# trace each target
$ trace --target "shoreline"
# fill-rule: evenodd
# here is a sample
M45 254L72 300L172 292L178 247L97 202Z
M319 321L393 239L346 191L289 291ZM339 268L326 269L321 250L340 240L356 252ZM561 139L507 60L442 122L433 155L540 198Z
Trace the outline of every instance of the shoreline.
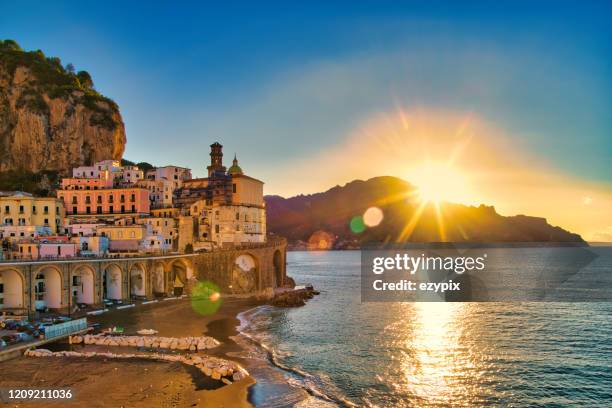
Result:
M309 395L306 391L288 384L282 374L269 361L264 360L240 340L241 315L266 303L250 298L236 298L228 297L214 314L202 315L193 311L189 297L174 302L145 304L135 308L116 310L88 318L90 323L99 323L102 327L121 326L130 334L147 327L158 330L160 336L181 337L206 335L214 338L222 344L206 351L206 355L228 359L241 365L249 371L250 376L233 384L221 386L182 364L135 359L118 361L102 358L36 358L23 356L0 364L0 368L5 372L16 373L1 379L2 387L69 387L74 390L75 399L63 404L76 407L85 406L167 406L181 407L198 406L233 407L272 406L284 402L294 404L308 399ZM117 347L73 345L62 342L49 345L50 350L91 350L117 352ZM102 388L113 389L113 398L105 394L103 399L97 391ZM38 402L30 403L15 403L16 407L38 406ZM103 375L110 372L114 375Z
M1 370L11 374L3 377L0 382L3 387L22 387L35 388L40 387L73 388L75 400L49 404L59 406L133 406L137 407L164 406L184 407L203 406L251 407L249 400L249 389L257 381L251 376L232 384L222 386L183 364L151 361L136 359L118 361L102 358L37 358L21 356L15 359L0 363ZM170 303L154 303L128 309L110 311L101 315L89 317L90 323L100 323L102 327L123 326L129 333L144 328L154 328L164 335L175 337L185 337L193 335L208 335L222 342L220 346L206 351L207 355L226 358L247 367L246 361L229 355L242 350L230 337L238 334L234 326L240 323L236 314L261 304L248 299L226 299L214 315L203 316L193 312L189 297ZM48 345L51 350L82 349L116 352L118 347L70 345L64 341ZM40 406L38 402L14 404L18 407ZM113 389L112 397L98 390Z

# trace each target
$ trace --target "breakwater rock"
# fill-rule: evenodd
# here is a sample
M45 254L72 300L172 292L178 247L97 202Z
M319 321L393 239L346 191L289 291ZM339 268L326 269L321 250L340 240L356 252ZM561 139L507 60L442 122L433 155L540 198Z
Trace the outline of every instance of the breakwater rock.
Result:
M69 336L69 344L78 344L110 346L137 347L142 347L156 349L161 349L191 351L201 351L219 346L220 342L211 337L206 336L178 338L154 336L111 336L101 334L97 335Z
M125 353L121 354L106 352L87 352L65 351L53 352L46 349L37 349L33 350L28 350L23 354L28 357L67 357L90 358L121 359L144 359L173 362L178 362L196 367L205 375L226 384L231 384L232 381L239 381L249 376L248 371L235 362L216 357L190 354L185 355L175 354L145 353L131 354Z
M275 306L280 307L297 307L305 305L305 302L310 299L319 294L312 286L307 286L302 288L290 290L276 294L270 303Z

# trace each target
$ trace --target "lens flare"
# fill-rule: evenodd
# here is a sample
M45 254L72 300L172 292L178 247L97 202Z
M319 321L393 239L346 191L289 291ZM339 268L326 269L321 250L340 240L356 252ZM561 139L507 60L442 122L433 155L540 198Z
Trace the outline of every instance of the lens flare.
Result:
M354 216L351 220L349 225L351 230L354 234L359 234L363 232L366 228L364 221L362 216Z
M192 290L191 305L193 310L202 315L210 315L215 313L221 305L222 300L219 287L210 281L199 281Z
M364 224L368 227L375 227L379 225L382 221L384 217L383 211L377 207L369 207L364 213L363 218Z

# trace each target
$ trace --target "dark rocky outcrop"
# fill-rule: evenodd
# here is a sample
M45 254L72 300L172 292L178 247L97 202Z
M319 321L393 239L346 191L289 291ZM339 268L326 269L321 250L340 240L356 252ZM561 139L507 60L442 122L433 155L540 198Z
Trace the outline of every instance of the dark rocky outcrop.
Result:
M366 181L356 180L321 193L284 198L279 196L266 196L267 224L269 232L287 237L291 244L301 243L303 248L333 242L329 249L358 248L365 244L403 242L402 233L421 204L415 198L415 187L400 178L386 176L373 178ZM432 203L425 206L407 242L437 242L444 241L469 243L540 242L573 243L586 245L579 235L551 225L543 218L522 215L512 216L503 216L497 213L494 207L482 205L476 207L443 202L440 207L444 223L444 240L441 236L437 210ZM356 233L350 229L350 222L353 217L362 215L371 205L383 209L384 218L380 225Z
M275 306L280 307L295 307L304 306L307 300L311 299L320 293L311 286L307 286L302 288L290 290L276 294L270 303Z

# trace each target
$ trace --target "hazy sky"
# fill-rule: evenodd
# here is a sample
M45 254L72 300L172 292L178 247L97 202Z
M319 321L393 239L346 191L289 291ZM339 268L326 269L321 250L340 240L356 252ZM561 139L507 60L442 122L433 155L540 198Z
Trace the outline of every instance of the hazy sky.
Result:
M208 145L217 140L224 145L227 159L237 151L243 170L266 181L266 193L288 195L320 191L355 178L377 176L406 167L406 174L393 174L409 179L411 164L420 159L406 150L404 157L379 155L369 149L347 150L359 141L361 131L386 114L395 119L400 108L406 112L427 112L427 119L474 117L505 139L501 145L514 152L526 152L562 181L564 176L578 186L597 185L596 191L578 199L597 205L591 196L610 193L612 176L612 9L611 2L516 2L433 2L309 2L300 6L260 2L234 3L223 8L201 3L107 2L0 2L0 38L13 38L26 49L38 49L90 72L99 91L118 102L126 125L128 142L125 157L134 161L148 161L156 165L175 164L191 167L196 175L203 175L208 161ZM505 210L529 213L540 209L527 199ZM343 172L340 163L359 163L358 173ZM503 208L491 192L478 195ZM608 217L601 227L612 235L612 221ZM479 134L477 139L486 144L488 134ZM506 154L498 148L493 156L503 158Z

